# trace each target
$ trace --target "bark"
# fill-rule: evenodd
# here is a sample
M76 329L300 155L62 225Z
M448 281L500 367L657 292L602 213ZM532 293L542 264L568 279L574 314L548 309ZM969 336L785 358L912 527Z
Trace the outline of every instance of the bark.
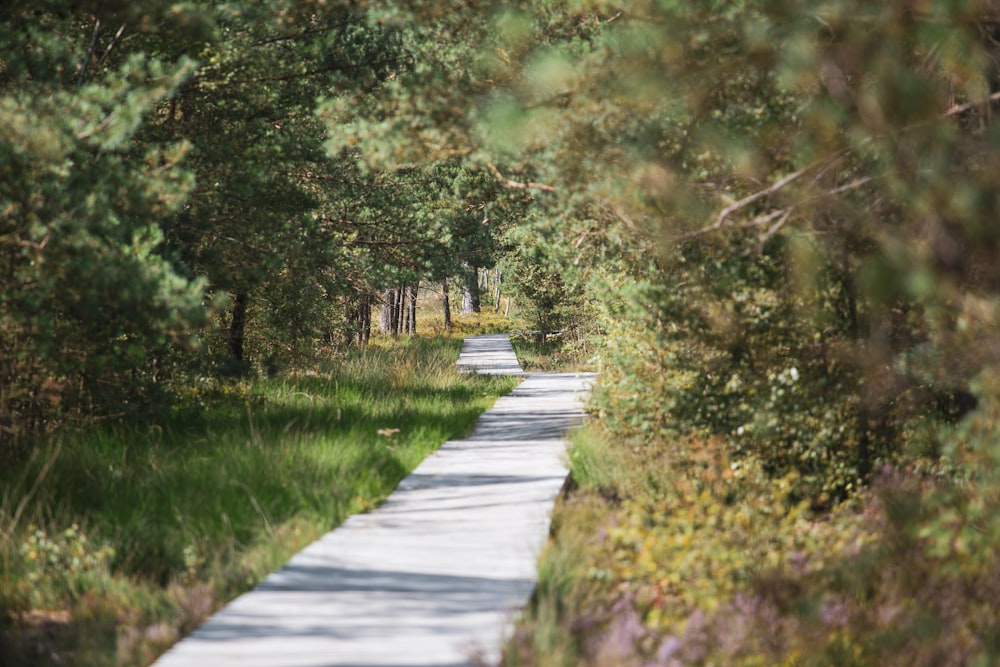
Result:
M358 296L355 306L349 310L347 318L348 322L347 336L345 341L348 345L354 343L362 346L367 345L370 339L371 327L371 296L367 294Z
M844 246L842 253L839 277L846 300L848 335L851 340L859 340L861 328L859 317L857 301L857 287L851 270L849 251Z
M416 335L417 317L416 312L417 299L419 283L407 286L407 298L408 302L407 309L407 329L406 333L410 335Z
M393 333L392 318L395 307L396 298L394 289L387 289L383 295L381 308L379 330L383 333Z
M394 294L395 298L392 315L392 335L397 336L400 334L403 322L402 322L404 313L403 308L405 297L405 290L402 288L394 289Z
M400 312L401 316L400 333L409 333L410 329L410 315L411 315L409 306L410 300L410 286L405 285L400 288L401 294Z
M472 267L466 266L464 278L464 284L462 308L462 313L465 314L477 313L481 312L480 301L480 291L478 271L477 267Z
M359 319L360 326L357 340L360 345L367 345L370 341L372 323L371 322L371 296L366 294L362 299L360 306Z
M449 295L449 286L448 279L444 278L442 281L442 303L444 318L444 327L445 331L450 331L451 327L451 313Z
M230 358L236 361L244 361L244 344L246 323L248 306L248 294L241 292L234 295L232 317L229 329L228 340L228 346Z
M500 269L498 267L495 273L494 292L495 312L499 313L501 305L501 285L503 276Z

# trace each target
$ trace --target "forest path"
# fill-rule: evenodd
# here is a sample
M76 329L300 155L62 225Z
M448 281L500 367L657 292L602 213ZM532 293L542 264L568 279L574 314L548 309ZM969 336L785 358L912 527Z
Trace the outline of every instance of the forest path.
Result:
M536 561L549 535L550 512L568 474L563 462L567 431L583 419L582 400L593 381L594 374L523 374L505 334L467 338L457 366L468 371L526 375L521 384L482 415L468 439L449 441L419 465L377 509L354 517L303 550L253 590L233 601L160 658L155 667L452 667L496 662L513 614L527 603L536 583Z

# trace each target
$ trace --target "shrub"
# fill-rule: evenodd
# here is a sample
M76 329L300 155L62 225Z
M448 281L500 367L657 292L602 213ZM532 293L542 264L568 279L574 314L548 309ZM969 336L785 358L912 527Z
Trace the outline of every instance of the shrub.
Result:
M658 664L808 665L987 665L1000 659L1000 624L993 610L1000 591L1000 425L1000 378L991 368L973 384L981 405L965 419L940 431L939 440L955 475L929 476L906 467L883 467L870 488L829 512L815 516L800 505L787 507L789 483L770 484L760 470L740 466L738 478L726 472L726 461L711 444L688 451L687 466L670 454L674 491L660 492L666 499L661 504L626 502L616 528L611 530L622 605L644 620L630 652ZM617 621L609 618L605 638L612 640Z

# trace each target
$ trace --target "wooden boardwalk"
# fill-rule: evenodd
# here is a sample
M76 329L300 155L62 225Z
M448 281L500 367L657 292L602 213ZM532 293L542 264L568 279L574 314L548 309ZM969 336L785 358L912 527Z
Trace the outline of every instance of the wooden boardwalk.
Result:
M594 377L589 374L526 374L524 382L481 417L468 439L451 441L425 460L376 511L351 517L341 526L306 548L251 592L239 597L161 657L155 667L453 667L496 662L513 613L527 602L536 582L536 560L548 536L550 511L568 473L563 464L566 431L582 419L581 401ZM522 373L506 336L481 336L467 339L458 367L469 371Z

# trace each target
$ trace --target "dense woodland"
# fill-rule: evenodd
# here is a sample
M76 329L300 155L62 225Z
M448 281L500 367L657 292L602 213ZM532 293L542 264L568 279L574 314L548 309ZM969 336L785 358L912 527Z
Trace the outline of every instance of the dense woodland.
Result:
M397 2L286 1L144 2L14 0L0 11L0 465L19 466L39 442L63 430L119 420L156 421L199 378L241 378L300 371L369 342L372 330L419 332L413 304L419 289L476 303L483 275L516 297L534 330L562 330L565 344L604 373L572 455L576 510L567 506L536 604L508 650L509 664L986 665L1000 660L1000 374L1000 123L1000 6L988 0L863 2L856 0Z

